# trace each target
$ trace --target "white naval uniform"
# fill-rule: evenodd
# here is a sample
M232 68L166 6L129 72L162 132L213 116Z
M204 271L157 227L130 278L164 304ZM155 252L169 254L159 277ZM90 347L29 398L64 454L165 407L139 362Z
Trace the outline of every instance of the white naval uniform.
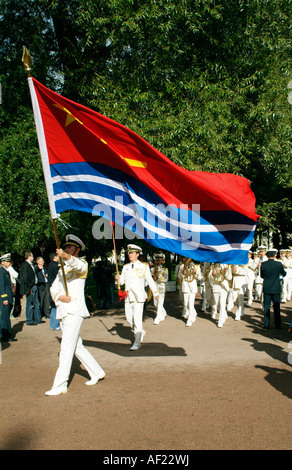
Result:
M237 307L235 315L235 320L240 320L244 313L244 296L247 284L247 265L233 265L232 269L233 271L233 282L232 280L233 297L234 303L237 303Z
M208 307L209 305L212 309L215 303L215 302L212 288L210 284L209 275L211 264L210 262L204 262L202 272L202 280L200 284L202 287L202 304L201 309L204 313Z
M191 262L188 269L193 269L194 273L193 276L184 275L185 265L183 262L181 266L178 274L178 278L181 279L181 286L183 298L183 317L187 319L186 326L191 326L194 321L196 320L197 314L194 304L195 300L195 296L198 291L197 280L201 280L202 276L200 266L201 265Z
M255 262L255 271L256 275L255 280L255 298L259 299L262 303L263 299L263 278L261 278L260 273L260 269L261 263L268 260L268 258L265 254L263 257L259 257L254 260Z
M145 289L145 280L153 293L153 298L159 294L155 283L151 275L150 269L147 263L143 263L138 260L134 263L129 263L124 265L119 279L119 285L125 285L125 290L128 294L125 300L125 311L126 319L133 329L135 338L136 345L141 345L144 336L143 323L143 311L144 303L147 297Z
M290 256L286 259L288 259L287 274L287 301L289 301L291 300L292 292L292 257Z
M289 261L287 257L285 256L286 257L281 257L279 260L282 264L286 272L286 276L283 278L282 283L282 287L281 302L286 303L286 302L288 299L288 279L289 281L288 275Z
M176 265L175 270L174 276L176 280L177 284L178 294L179 292L179 298L182 304L183 304L183 296L181 286L181 279L177 276L179 276L180 269L182 264L183 264L181 260L180 263Z
M251 306L253 299L253 290L255 279L255 272L256 268L254 259L250 258L248 261L247 266L247 290L246 288L247 296L247 302L248 306Z
M56 373L53 388L55 389L67 387L71 367L74 354L82 363L88 372L91 378L93 378L104 375L104 371L89 352L83 345L81 337L79 335L84 318L89 316L85 301L85 293L84 291L88 268L86 260L82 258L72 257L64 263L64 267L68 290L68 294L71 298L70 303L60 302L59 297L66 294L62 270L60 269L50 289L53 300L56 306L56 318L60 320L60 324L62 331L62 335L61 348L59 358L59 367Z
M212 288L214 299L214 305L212 309L212 318L215 318L218 309L219 311L218 327L222 327L227 318L226 303L229 290L229 283L232 279L231 265L223 264L216 263L211 265L211 268L209 274L209 281Z
M157 324L161 321L164 320L167 314L164 305L165 296L166 288L166 283L168 280L168 269L161 265L157 266L151 268L151 272L152 276L157 276L157 280L154 280L155 284L156 284L156 288L159 294L158 300L154 300L154 305L157 310L156 317L153 323Z

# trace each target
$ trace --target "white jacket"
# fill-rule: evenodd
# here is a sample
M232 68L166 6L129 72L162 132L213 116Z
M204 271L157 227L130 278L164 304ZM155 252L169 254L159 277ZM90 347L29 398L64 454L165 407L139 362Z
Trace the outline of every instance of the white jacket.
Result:
M150 269L147 263L143 263L138 260L134 263L129 263L123 266L122 272L119 281L119 285L125 285L125 291L128 291L128 295L125 300L125 302L145 302L147 295L145 289L145 281L146 281L153 293L153 297L158 296L158 291L155 283L151 275ZM132 264L135 266L132 268Z
M162 266L156 266L151 268L151 272L152 276L157 276L157 280L155 282L158 292L162 294L166 292L166 283L168 280L168 270L166 267Z
M69 303L62 302L58 300L61 295L66 295L66 293L62 270L60 269L50 289L53 301L57 308L56 318L61 319L68 315L77 315L83 317L88 317L89 315L85 300L85 282L88 270L88 264L84 258L77 258L72 255L70 259L64 263L64 267L68 290L68 295L72 298Z
M181 288L183 293L197 293L198 289L197 285L197 281L202 279L201 269L199 264L196 264L190 261L189 266L189 272L191 273L188 277L188 274L184 274L185 266L186 265L182 264L179 271L178 278L181 279Z

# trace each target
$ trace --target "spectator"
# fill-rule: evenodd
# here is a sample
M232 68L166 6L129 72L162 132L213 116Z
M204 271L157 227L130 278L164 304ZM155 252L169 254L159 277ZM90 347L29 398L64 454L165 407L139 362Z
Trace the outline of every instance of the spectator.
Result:
M50 316L50 300L48 284L47 271L44 265L44 259L41 257L37 257L36 260L37 267L35 268L37 279L37 284L40 307L42 317L49 318Z
M7 269L9 267L11 259L11 254L9 253L4 255L0 258L1 262L0 275L0 299L1 297L0 306L0 334L1 340L5 342L12 341L16 341L12 336L12 332L10 318L10 312L12 308L13 302L13 296L11 286L11 282L10 275Z
M20 269L20 295L26 295L26 324L30 326L39 324L44 322L42 320L39 301L38 294L37 283L37 279L33 263L34 257L32 252L26 251L24 256L25 260Z

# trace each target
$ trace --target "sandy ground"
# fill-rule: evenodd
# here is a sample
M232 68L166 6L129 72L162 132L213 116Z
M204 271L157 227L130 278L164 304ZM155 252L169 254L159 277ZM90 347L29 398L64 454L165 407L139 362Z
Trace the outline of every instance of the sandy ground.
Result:
M157 326L152 323L156 313L151 305L145 310L144 325L147 332L142 349L136 352L129 351L133 336L124 316L123 304L118 302L109 310L97 311L95 315L83 322L82 337L85 344L106 372L106 378L93 387L85 386L87 374L78 361L74 360L68 393L55 397L45 397L45 391L51 388L58 363L61 333L50 330L48 321L35 327L26 326L23 316L11 321L18 342L2 344L0 375L1 404L0 435L0 450L138 450L175 451L223 449L286 450L291 449L291 409L292 385L289 352L292 361L292 333L287 332L292 315L292 302L281 305L283 324L282 330L271 329L267 331L262 329L262 314L259 302L254 302L251 308L246 307L244 319L236 322L232 313L223 328L219 328L209 314L200 312L200 299L196 299L197 320L190 328L186 327L177 293L168 293L166 300L167 318Z

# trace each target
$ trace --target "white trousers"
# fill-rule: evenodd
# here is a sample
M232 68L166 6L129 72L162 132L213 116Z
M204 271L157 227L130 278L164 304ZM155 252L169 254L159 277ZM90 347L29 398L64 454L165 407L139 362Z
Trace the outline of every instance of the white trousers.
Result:
M288 299L288 281L287 274L283 279L282 291L281 300L283 302L285 302L290 299Z
M143 312L144 304L143 302L139 302L133 301L135 302L125 302L125 313L126 319L133 329L133 330L135 337L135 341L139 344L141 343L143 330Z
M167 314L165 309L164 307L165 293L159 293L158 301L154 299L154 306L155 306L157 310L156 314L156 318L159 320L164 320Z
M215 311L219 310L219 318L218 322L219 324L223 324L227 318L226 304L228 292L223 288L220 285L220 290L218 289L217 291L213 291L214 299L214 308L213 310L215 314Z
M236 317L236 319L240 319L244 314L244 293L242 289L234 289L233 297L234 299L234 303L235 303L237 307L235 315Z
M255 298L259 299L261 302L263 299L263 284L261 283L255 283Z
M204 311L205 311L207 307L207 303L211 308L213 307L215 302L214 298L213 291L209 283L206 283L204 288L202 292L202 303L201 310Z
M67 387L70 372L74 354L80 361L89 373L90 378L92 378L100 375L105 372L96 361L89 351L83 346L82 340L79 335L84 318L76 315L66 315L60 323L62 334L61 348L59 358L59 367L56 373L53 388L63 387Z
M289 277L287 280L287 301L290 301L291 300L292 292L292 278Z
M195 300L195 295L197 294L190 292L184 292L183 295L184 302L183 309L183 317L186 318L192 322L194 322L196 318L197 314L194 304Z
M248 278L247 288L246 290L247 298L247 302L249 306L251 305L253 298L253 294L254 278Z
M182 290L180 285L178 288L179 299L182 304L183 304L183 295Z

